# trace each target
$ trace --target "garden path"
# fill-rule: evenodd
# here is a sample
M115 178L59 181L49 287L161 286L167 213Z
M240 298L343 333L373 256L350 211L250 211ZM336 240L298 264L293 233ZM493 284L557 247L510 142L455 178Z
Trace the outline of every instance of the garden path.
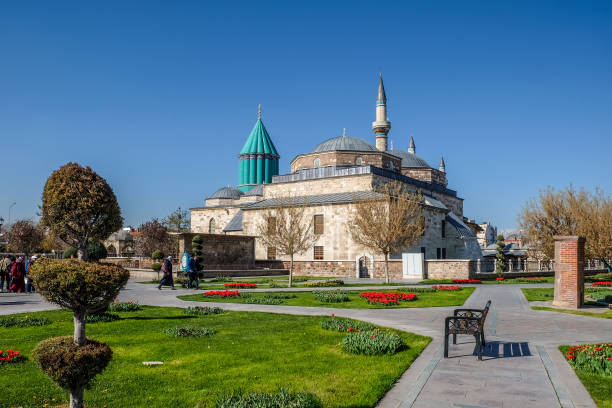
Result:
M482 308L489 298L493 301L485 328L488 344L481 362L473 355L473 339L466 336L459 336L457 345L450 346L448 359L442 358L444 318L452 313L452 307L393 309L343 309L223 303L206 303L237 311L255 311L303 315L336 315L369 321L381 325L433 337L432 342L379 403L379 407L443 408L448 407L467 408L502 407L539 408L595 408L594 403L556 347L563 344L608 342L612 340L612 320L553 312L532 310L520 290L521 287L551 287L551 285L479 285L466 303L466 307ZM158 291L155 285L140 284L131 281L119 296L121 300L133 300L149 305L182 307L200 305L202 302L188 302L177 299L177 295L194 293L190 290ZM47 310L55 308L36 295L0 294L0 314ZM382 287L371 287L378 290Z

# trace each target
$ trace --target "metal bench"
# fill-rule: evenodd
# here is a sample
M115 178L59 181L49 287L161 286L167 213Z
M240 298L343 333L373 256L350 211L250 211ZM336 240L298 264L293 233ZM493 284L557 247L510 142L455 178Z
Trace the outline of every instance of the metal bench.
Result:
M453 334L453 344L456 344L456 340L457 334L461 334L474 335L478 354L478 359L482 361L482 351L486 343L484 333L484 325L491 303L489 299L484 309L455 309L454 316L450 316L445 319L445 340L444 357L448 358L448 340L449 335Z

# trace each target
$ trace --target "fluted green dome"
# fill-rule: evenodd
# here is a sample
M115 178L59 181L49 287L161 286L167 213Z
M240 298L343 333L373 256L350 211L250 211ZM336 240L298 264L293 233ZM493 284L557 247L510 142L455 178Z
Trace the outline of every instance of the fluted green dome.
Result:
M258 119L255 125L243 147L239 154L252 153L265 153L279 155L261 119Z
M238 189L244 192L248 191L254 186L259 184L270 183L274 175L278 175L279 171L279 155L260 117L256 123L242 149L239 155L239 184Z

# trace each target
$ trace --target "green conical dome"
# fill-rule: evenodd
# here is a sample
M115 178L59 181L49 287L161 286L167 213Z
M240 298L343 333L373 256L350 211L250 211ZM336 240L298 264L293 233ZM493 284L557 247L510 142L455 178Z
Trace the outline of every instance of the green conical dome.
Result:
M248 138L239 154L250 153L265 153L279 155L261 119L258 119Z
M238 189L245 192L252 188L253 186L265 183L270 183L272 180L272 176L277 175L279 171L279 155L260 117L259 117L248 138L239 154L239 184Z

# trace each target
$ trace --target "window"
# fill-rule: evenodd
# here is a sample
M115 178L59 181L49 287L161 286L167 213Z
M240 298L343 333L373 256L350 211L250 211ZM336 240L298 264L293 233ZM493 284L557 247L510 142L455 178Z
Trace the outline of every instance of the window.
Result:
M436 251L437 259L441 259L441 248L437 248Z
M443 220L441 222L441 237L444 238L446 237L446 222L447 221Z
M274 247L268 247L267 250L267 259L270 260L275 260L276 258L276 248Z
M425 259L426 255L426 247L421 247L420 250L421 254L423 254L423 258Z
M322 246L314 246L314 259L317 260L323 260L324 258L324 247Z
M442 248L442 259L446 259L446 248Z
M209 234L214 234L215 232L215 222L214 218L211 218L209 222Z
M274 233L275 230L276 232L276 217L269 217L268 220L268 233Z
M316 168L320 167L320 159L318 158L317 157L314 161L314 167Z
M356 157L355 161L355 165L361 166L363 163L363 161L361 157Z
M315 215L314 218L314 234L320 235L324 233L324 215Z

